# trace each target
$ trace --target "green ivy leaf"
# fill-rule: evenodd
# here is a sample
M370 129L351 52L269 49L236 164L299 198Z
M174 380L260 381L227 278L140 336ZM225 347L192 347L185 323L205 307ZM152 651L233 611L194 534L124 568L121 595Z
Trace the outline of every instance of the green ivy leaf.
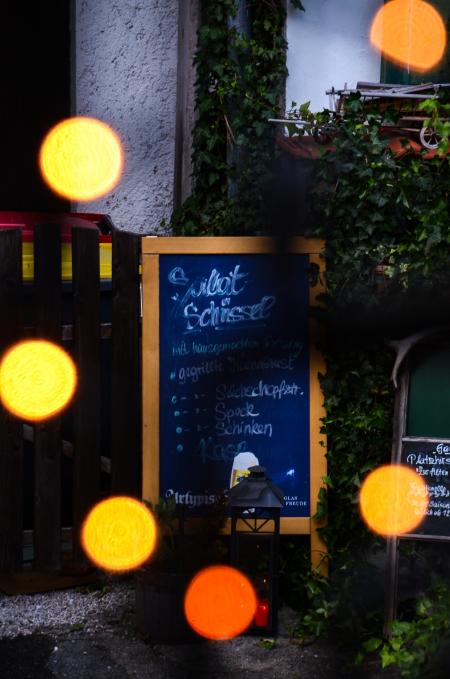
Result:
M261 638L259 642L259 645L263 648L270 650L274 649L276 646L276 640L273 638Z
M370 653L374 652L376 650L381 646L383 642L380 638L373 637L368 640L363 644L363 648L365 652Z
M391 631L393 636L398 636L407 634L412 628L412 623L404 621L393 620L391 627Z
M391 641L390 643L391 647L394 651L399 651L402 647L404 643L403 639L401 638L396 638L394 637Z
M382 666L382 669L384 669L390 665L395 663L396 662L396 658L395 654L390 651L386 646L383 646L380 653L380 657Z

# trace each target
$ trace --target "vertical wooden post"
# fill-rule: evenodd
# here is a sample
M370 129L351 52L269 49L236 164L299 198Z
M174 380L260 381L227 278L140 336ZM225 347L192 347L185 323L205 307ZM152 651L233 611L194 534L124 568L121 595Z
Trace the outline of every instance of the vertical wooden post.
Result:
M398 537L387 538L386 551L385 582L385 611L383 632L384 638L390 639L392 635L391 631L392 623L396 618L397 614L398 582L399 552L399 541ZM407 398L408 386L408 378L407 361L403 366L400 379L395 398L393 426L393 441L391 455L391 464L398 464L400 460L402 440L405 431L406 421Z
M78 385L74 406L74 468L73 537L73 556L75 564L84 565L85 561L79 538L83 520L98 498L100 482L100 282L98 233L92 229L73 227L72 234L73 287L74 319L74 349L78 375Z
M159 448L160 424L160 404L159 400L160 386L159 364L160 360L160 338L159 334L160 316L159 283L159 256L155 254L142 256L143 313L142 326L142 369L143 373L142 388L143 442L142 485L143 498L149 501L158 502L159 498L160 459Z
M61 491L60 466L61 448L60 419L56 417L51 420L40 423L35 426L35 480L34 531L35 568L56 571L61 568ZM62 303L61 294L61 241L60 226L56 224L45 224L34 227L34 253L35 287L37 310L37 337L60 344L61 336Z
M126 494L140 498L142 493L141 470L141 420L139 338L140 296L139 265L139 247L140 239L135 235L114 230L113 235L112 262L112 292L113 298L112 323L112 467L111 490L113 494Z
M0 403L0 571L11 571L19 569L22 563L23 495L23 458L22 423L16 418L10 415ZM8 229L0 231L0 356L19 339L22 320L22 262L21 229Z
M383 631L384 638L389 640L392 635L392 623L395 619L397 615L398 570L399 555L398 551L399 543L398 537L391 537L387 539L385 586L385 615Z
M324 406L324 399L319 380L319 374L326 374L325 360L317 348L323 329L317 321L311 317L309 338L310 344L310 364L309 368L310 400L310 494L311 516L310 536L311 554L311 568L324 576L328 576L328 548L318 531L325 525L324 519L318 520L314 518L317 512L320 489L325 486L323 479L327 474L327 461L324 453L327 445L326 437L322 432L322 422L326 414ZM319 306L318 296L324 291L324 280L319 280L318 284L310 289L310 307ZM325 264L324 260L319 254L310 254L309 259L310 265L318 265L321 275L324 274Z

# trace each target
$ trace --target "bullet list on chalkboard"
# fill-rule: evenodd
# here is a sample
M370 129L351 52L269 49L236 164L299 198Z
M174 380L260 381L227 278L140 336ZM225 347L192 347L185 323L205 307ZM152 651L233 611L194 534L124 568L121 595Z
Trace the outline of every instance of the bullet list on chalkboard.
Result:
M308 256L297 254L285 277L271 276L272 255L259 257L238 255L238 261L227 256L183 257L170 255L159 259L160 309L160 451L160 494L174 494L178 503L187 505L194 515L200 513L203 507L214 502L218 494L230 487L233 466L242 453L269 468L271 477L281 479L287 500L282 514L289 517L309 517L309 381L310 377L308 347L309 330L308 311L309 303ZM300 433L292 440L293 431ZM247 467L235 467L245 472Z

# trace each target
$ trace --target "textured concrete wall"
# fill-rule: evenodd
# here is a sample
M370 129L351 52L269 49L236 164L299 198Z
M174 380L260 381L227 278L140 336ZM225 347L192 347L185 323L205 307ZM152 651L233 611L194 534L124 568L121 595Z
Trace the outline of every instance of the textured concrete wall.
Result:
M73 113L96 117L111 125L121 137L125 153L125 165L121 182L110 194L93 202L73 205L80 211L94 211L108 213L119 228L142 233L156 233L161 219L170 217L173 203L178 18L178 0L74 0L73 21Z
M368 37L371 21L378 8L383 4L383 0L303 0L306 12L301 12L290 7L287 22L288 55L287 64L289 72L286 90L286 101L288 108L293 100L299 103L310 101L312 112L330 106L325 91L333 86L337 89L342 89L347 82L348 87L355 87L358 81L380 82L381 61L379 53L370 45Z

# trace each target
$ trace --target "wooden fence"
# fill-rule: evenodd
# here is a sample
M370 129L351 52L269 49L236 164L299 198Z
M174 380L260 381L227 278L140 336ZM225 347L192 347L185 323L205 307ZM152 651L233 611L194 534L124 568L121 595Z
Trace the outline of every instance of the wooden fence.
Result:
M98 233L93 229L72 227L73 280L71 293L72 321L68 324L63 321L63 301L61 277L61 228L55 224L40 224L34 229L34 284L31 289L33 326L27 325L24 289L22 278L22 240L20 228L0 229L0 354L20 340L34 336L58 343L73 340L73 355L78 371L77 393L71 406L73 441L62 440L60 416L37 424L23 422L10 414L0 405L0 572L18 572L23 564L24 526L24 440L34 444L33 551L33 569L58 573L62 566L61 483L61 462L63 454L73 459L72 553L73 563L82 565L84 559L79 541L80 527L87 512L100 497L100 470L109 472L110 482L107 493L141 496L140 357L139 353L140 313L139 238L114 229L112 251L112 323L100 323L101 300ZM101 365L102 343L107 337L111 342L110 363L111 389L107 395L101 388ZM101 429L110 418L110 455L101 455ZM103 417L107 410L111 418Z

